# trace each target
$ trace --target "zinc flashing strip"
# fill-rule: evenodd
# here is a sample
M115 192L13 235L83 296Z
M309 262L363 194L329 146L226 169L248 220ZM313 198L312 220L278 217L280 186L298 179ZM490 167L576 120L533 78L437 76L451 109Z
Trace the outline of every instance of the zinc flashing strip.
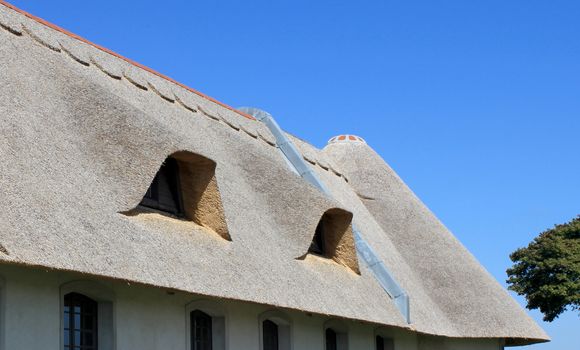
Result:
M328 190L317 177L312 169L302 160L302 156L293 144L284 133L271 115L264 111L255 108L247 107L243 107L238 109L254 117L257 120L265 124L273 135L275 139L276 147L279 148L292 169L299 175L323 192L327 194Z
M400 286L386 267L369 245L366 243L357 227L353 223L353 231L357 252L359 256L373 272L379 283L387 293L394 300L397 307L405 318L407 323L411 324L409 298L405 291Z
M378 282L388 295L394 300L395 304L409 325L411 323L409 297L374 251L363 238L360 232L353 222L352 226L357 254L366 264L373 273ZM306 162L298 150L269 113L256 108L248 107L243 107L238 109L253 117L267 126L276 139L276 145L281 151L292 170L330 197L332 196L330 192Z

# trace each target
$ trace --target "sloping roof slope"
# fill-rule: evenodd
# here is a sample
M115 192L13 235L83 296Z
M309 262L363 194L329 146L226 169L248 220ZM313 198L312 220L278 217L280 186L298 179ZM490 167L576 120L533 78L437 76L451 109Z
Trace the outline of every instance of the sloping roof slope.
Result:
M334 199L328 198L293 173L280 155L266 126L160 75L12 10L0 2L0 158L0 187L3 199L0 203L0 243L9 254L0 253L0 261L67 270L225 298L235 299L400 327L408 327L391 300L364 265L359 276L343 266L321 259L297 260L306 253L319 219L326 210L336 207L350 210L363 234L411 296L412 328L420 332L452 337L514 338L526 342L546 340L545 334L443 226L368 146L334 144L321 151L293 137L298 147L334 194ZM176 151L190 151L217 162L216 175L232 242L227 241L200 226L154 214L131 216L120 214L137 206L163 161Z
M355 220L372 246L384 248L377 251L380 257L397 277L402 286L410 295L411 313L417 328L435 334L443 333L442 323L447 333L451 325L455 334L479 334L484 337L492 337L501 333L506 338L530 338L547 339L546 335L507 292L477 261L470 253L414 194L376 152L364 142L331 143L323 150L348 176L349 184L360 200L354 210ZM362 221L356 221L366 213L373 217ZM512 344L519 343L511 339Z

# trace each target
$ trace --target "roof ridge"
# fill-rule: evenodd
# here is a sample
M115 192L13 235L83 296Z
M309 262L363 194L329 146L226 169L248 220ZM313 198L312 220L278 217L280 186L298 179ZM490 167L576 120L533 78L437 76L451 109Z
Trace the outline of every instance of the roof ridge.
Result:
M204 115L221 122L237 131L241 130L250 136L262 140L271 146L277 146L267 130L254 132L247 127L232 120L221 113L215 114L198 104L193 107L181 100L180 94L175 92L168 94L159 85L147 80L142 82L136 81L131 74L123 69L120 71L112 70L96 60L92 55L83 58L76 53L70 51L72 47L65 45L57 40L55 43L47 42L46 38L38 37L36 33L24 25L22 30L45 47L58 52L63 51L76 61L84 65L94 64L100 70L109 76L115 79L125 78L134 85L145 90L150 89L160 97L171 102L176 102L191 111L198 110ZM111 55L113 59L121 60L130 66L152 75L154 79L159 78L163 81L174 84L178 87L196 95L208 101L216 104L244 118L255 121L254 117L210 97L196 90L178 82L154 70L101 46L87 40L58 26L18 8L4 0L0 0L0 4L37 23L69 38L90 46L99 52ZM305 160L325 171L330 172L348 182L346 177L329 158L325 156L322 150L317 148L307 141L295 135L290 135L314 150L315 156L305 150L300 150ZM6 28L9 32L12 28Z
M249 119L254 120L255 118L209 96L177 81L165 75L113 51L90 41L82 37L56 25L41 18L33 15L3 0L0 0L0 4L21 14L43 25L84 43L124 61L134 66L144 70L165 80L175 84L207 100L215 103L242 116Z

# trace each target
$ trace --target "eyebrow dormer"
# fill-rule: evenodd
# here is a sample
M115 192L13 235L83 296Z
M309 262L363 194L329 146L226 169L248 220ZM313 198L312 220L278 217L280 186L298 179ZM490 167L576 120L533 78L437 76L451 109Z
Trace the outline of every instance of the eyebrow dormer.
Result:
M352 217L351 213L341 209L333 208L325 212L317 225L309 248L307 253L332 260L351 269L356 273L360 273L359 268L355 244L351 225Z
M208 158L190 152L180 151L171 155L163 162L138 206L127 214L132 215L144 212L152 212L182 220L190 221L213 231L226 240L231 240L226 222L220 193L215 174L216 163Z

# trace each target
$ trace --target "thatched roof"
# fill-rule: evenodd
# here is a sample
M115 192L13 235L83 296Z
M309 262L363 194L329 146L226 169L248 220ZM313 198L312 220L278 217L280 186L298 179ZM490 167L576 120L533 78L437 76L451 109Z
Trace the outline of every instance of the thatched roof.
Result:
M412 328L419 332L451 337L506 338L523 343L546 340L547 336L438 220L425 207L372 149L362 142L334 142L321 151L297 139L292 138L335 197L331 200L290 170L274 144L273 136L263 124L166 78L0 3L0 158L0 194L0 243L8 253L0 253L3 262L67 270L223 298L247 301L399 327L409 327L389 297L362 263L359 275L347 267L322 259L300 259L307 251L320 216L331 207L352 211L357 227L411 297ZM179 151L193 152L216 162L215 173L231 242L201 226L155 214L131 216L121 214L136 207L165 158Z

